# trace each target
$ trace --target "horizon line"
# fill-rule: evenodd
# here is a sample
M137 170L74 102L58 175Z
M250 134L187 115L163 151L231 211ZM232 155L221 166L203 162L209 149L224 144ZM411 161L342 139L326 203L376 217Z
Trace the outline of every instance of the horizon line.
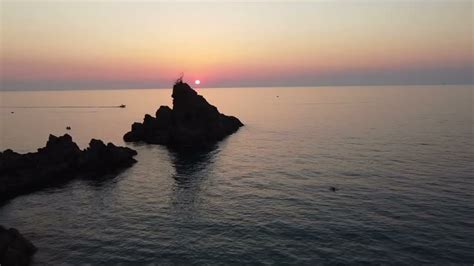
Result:
M469 83L459 82L433 83L406 83L402 84L392 83L382 84L384 83L376 84L341 84L307 85L278 85L276 86L268 85L250 86L252 85L234 86L218 86L200 87L192 86L193 84L188 83L192 88L203 89L217 89L222 88L222 89L255 88L285 88L292 87L297 88L320 87L355 87L368 86L366 87L383 86L399 87L410 86L435 86L458 85L474 85L474 80ZM164 89L172 89L172 85L169 87L141 87L121 88L119 87L115 88L111 87L95 88L67 88L63 89L53 88L42 88L36 89L28 88L10 89L6 89L0 88L0 92L25 92L48 91L82 91L111 90L141 90Z

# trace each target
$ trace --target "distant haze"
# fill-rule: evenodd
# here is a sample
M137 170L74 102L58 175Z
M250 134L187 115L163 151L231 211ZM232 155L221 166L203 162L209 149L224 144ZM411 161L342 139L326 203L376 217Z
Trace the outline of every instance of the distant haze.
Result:
M51 1L0 1L0 53L0 90L40 89L76 89L169 87L182 71L188 81L200 80L202 87L281 86L401 84L472 83L474 61L472 35L472 1L335 1L302 2L188 2L147 2Z

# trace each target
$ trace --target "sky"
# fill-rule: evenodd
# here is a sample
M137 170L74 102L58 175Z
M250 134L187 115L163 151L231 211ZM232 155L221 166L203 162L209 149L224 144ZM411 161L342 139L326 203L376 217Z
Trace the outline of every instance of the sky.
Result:
M173 81L183 73L186 81L201 80L201 87L279 86L374 85L433 84L472 83L474 59L472 25L473 1L397 0L352 1L348 0L318 1L203 2L151 1L33 1L0 1L0 90L152 88L171 87Z

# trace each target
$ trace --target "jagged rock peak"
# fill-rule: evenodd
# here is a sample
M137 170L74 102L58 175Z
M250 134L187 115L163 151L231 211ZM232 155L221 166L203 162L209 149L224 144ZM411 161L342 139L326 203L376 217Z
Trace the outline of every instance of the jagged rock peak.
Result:
M206 146L214 142L218 141L235 132L243 125L237 117L222 115L216 107L208 103L206 99L200 95L186 83L180 79L174 84L172 93L173 103L173 109L166 106L160 106L156 113L156 118L146 114L142 123L133 123L131 130L124 135L124 140L130 142L143 141L147 143L164 145L178 147L197 147Z

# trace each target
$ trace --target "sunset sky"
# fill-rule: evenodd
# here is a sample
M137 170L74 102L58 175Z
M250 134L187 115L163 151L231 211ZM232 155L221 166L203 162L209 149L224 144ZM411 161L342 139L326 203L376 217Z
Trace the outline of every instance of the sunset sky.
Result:
M337 1L277 2L178 2L42 1L1 1L1 48L1 89L80 89L169 87L182 71L186 80L200 79L203 87L278 86L406 84L472 83L474 61L472 35L472 1Z

